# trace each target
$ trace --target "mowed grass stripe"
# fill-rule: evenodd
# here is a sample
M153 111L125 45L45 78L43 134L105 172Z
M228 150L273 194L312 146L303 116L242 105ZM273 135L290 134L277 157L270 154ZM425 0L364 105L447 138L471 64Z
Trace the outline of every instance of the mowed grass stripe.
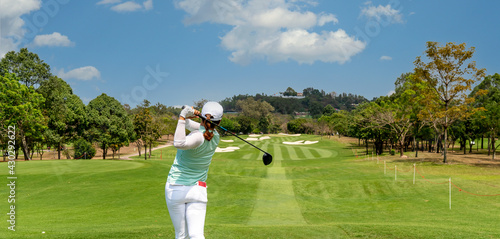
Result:
M288 150L285 145L279 144L275 144L275 148L279 148L279 150L281 153L281 159L284 160L288 160L290 159L290 155Z
M317 158L311 153L310 149L311 150L310 148L306 147L300 147L300 151L303 153L304 157L304 159L312 159Z
M318 158L322 157L320 153L319 154L318 150L310 148L309 151L311 153L314 158Z
M289 156L288 160L289 159L294 160L299 160L299 158L293 146L285 145L287 146L285 146L288 152Z
M267 177L261 180L258 187L254 209L248 222L249 225L292 225L305 224L306 222L302 216L300 208L295 198L292 181L287 179L285 170L281 165L282 159L283 161L281 147L275 144L273 148L274 153L273 158L273 164L267 169ZM274 215L271 217L268 215Z
M303 149L301 145L297 146L292 146L294 149L297 155L297 159L304 160L302 159L306 159L306 157L304 153Z

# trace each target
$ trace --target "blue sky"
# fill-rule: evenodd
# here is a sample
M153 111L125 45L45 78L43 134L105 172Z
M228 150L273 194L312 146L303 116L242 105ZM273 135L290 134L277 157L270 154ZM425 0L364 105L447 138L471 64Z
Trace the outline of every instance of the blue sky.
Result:
M8 51L26 47L37 54L51 66L52 72L67 81L85 104L103 92L125 104L136 105L147 99L154 104L159 102L168 106L190 104L201 99L218 101L236 94L251 94L262 93L271 95L291 87L299 92L310 86L328 92L351 93L364 96L369 99L390 93L398 76L413 70L415 57L424 55L426 41L465 43L476 48L474 58L478 67L487 69L487 75L499 72L500 30L497 12L500 7L500 1L467 1L463 0L425 1L392 0L388 1L266 0L179 0L171 1L149 0L107 0L89 1L67 0L2 0L0 11L0 57Z

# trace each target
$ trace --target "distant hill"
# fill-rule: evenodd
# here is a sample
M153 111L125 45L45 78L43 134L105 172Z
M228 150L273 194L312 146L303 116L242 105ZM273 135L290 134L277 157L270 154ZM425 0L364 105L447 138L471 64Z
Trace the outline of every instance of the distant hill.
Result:
M309 112L310 115L320 115L325 107L329 105L333 106L336 110L341 110L352 111L358 104L369 101L364 97L349 93L336 94L335 92L325 93L325 91L312 88L307 88L301 93L297 93L294 95L285 94L281 93L272 95L261 94L251 95L236 95L230 98L226 98L220 102L225 111L240 111L236 106L236 102L251 97L257 100L262 100L267 102L275 108L275 113L292 114L295 112ZM286 90L289 91L290 88Z

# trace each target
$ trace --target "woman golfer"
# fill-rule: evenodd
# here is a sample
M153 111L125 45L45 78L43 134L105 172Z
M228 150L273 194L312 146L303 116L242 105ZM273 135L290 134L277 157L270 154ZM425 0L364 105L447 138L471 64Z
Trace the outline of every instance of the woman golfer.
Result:
M174 161L169 173L165 188L166 202L171 219L175 229L175 238L189 238L193 239L204 238L204 228L207 200L207 191L206 186L207 174L212 157L216 149L220 139L219 133L215 130L216 125L210 123L205 119L209 119L218 124L222 117L223 113L223 108L218 102L207 102L202 109L201 116L202 124L189 120L201 114L191 107L185 106L180 115L174 137L174 145L177 149L177 153ZM185 129L191 131L187 137Z

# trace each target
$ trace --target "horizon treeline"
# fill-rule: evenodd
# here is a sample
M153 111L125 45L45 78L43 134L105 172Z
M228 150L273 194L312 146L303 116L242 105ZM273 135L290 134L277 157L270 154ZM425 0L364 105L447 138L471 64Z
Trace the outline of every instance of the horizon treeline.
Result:
M290 86L278 96L262 94L250 95L235 95L220 101L226 113L220 124L231 131L242 133L299 133L356 137L363 142L368 152L370 144L376 154L398 150L401 156L410 148L414 151L423 150L443 152L443 162L447 161L447 149L459 142L462 150L469 146L469 154L476 139L487 139L488 154L492 154L494 160L497 147L495 143L500 127L500 74L486 75L486 69L477 68L472 58L474 47L467 48L465 44L448 43L444 45L429 41L423 57L417 56L414 71L401 74L395 81L395 93L389 96L381 96L370 101L363 96L347 93L328 92L310 87L298 92ZM7 155L15 154L16 159L21 153L28 160L34 157L35 152L41 160L45 149L52 147L58 151L58 158L63 154L67 159L92 158L95 154L95 148L100 148L105 159L111 150L113 158L123 145L135 144L139 152L143 151L145 160L151 155L151 150L162 136L174 134L180 108L168 107L163 103L152 104L147 99L133 108L103 93L85 105L64 80L50 73L50 66L33 53L22 47L19 52L10 51L0 60L0 124L3 136L0 140L0 146L5 160ZM192 102L195 107L201 108L206 100Z

